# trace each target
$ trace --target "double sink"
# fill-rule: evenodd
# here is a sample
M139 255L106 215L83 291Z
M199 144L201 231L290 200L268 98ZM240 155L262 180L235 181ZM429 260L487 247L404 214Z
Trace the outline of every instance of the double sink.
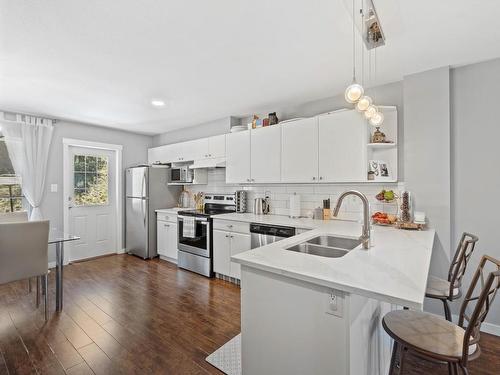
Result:
M319 256L333 258L337 258L342 257L352 250L357 247L363 242L362 239L357 238L341 237L326 235L322 235L310 239L306 241L290 247L286 248L286 250L304 253Z

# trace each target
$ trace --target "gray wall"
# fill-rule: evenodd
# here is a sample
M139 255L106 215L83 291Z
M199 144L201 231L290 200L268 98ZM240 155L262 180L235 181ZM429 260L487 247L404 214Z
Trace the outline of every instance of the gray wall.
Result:
M46 177L45 194L41 207L44 217L50 220L51 226L62 229L63 225L63 147L62 138L68 138L114 144L118 144L123 146L123 153L122 158L123 168L133 165L147 162L147 149L152 146L152 137L121 131L79 123L60 121L56 123L49 155L48 168ZM50 193L50 184L58 184L58 193ZM54 249L49 249L49 261L55 261L55 256Z
M226 117L219 119L185 128L175 130L157 135L153 139L153 145L156 146L181 142L194 139L208 137L214 135L225 134L229 132L232 125L239 124L239 119L234 117Z
M500 123L496 89L500 87L500 59L453 69L451 73L452 146L452 220L454 241L464 230L479 235L479 242L467 272L467 278L464 284L468 285L472 274L481 256L486 253L500 260L500 247L496 225L500 224L499 214L500 210L499 192L500 186L500 178L499 169L496 163L500 161ZM500 299L497 298L489 314L487 321L500 326ZM455 303L455 314L457 311Z
M405 149L405 187L412 192L414 197L414 209L426 213L430 226L436 229L436 238L431 265L431 273L442 277L445 276L449 265L451 228L450 215L450 100L449 68L445 67L404 77L405 133L404 139ZM442 312L442 305L426 300L426 308L437 313Z

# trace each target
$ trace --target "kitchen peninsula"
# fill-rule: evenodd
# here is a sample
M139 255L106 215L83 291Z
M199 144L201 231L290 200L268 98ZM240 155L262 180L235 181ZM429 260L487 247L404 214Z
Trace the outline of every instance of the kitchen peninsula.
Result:
M383 331L380 321L387 311L405 306L414 309L422 309L435 234L434 230L418 231L406 231L383 227L373 227L372 232L372 247L367 251L358 246L340 258L331 258L290 251L286 249L320 236L334 236L358 238L361 232L359 223L338 220L326 221L299 219L294 226L311 229L305 233L233 256L231 260L241 265L242 363L243 374L337 374L368 375L388 373L391 346L389 338ZM220 219L258 222L262 215L244 214L221 215ZM268 215L264 221L278 224L293 224L293 219Z

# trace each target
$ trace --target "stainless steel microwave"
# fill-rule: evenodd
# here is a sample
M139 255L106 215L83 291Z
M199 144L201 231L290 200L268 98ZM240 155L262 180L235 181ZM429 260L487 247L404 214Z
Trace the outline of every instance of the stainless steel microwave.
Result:
M171 168L171 182L176 183L189 183L193 182L193 170L188 168L188 166L184 166L180 167L175 167Z

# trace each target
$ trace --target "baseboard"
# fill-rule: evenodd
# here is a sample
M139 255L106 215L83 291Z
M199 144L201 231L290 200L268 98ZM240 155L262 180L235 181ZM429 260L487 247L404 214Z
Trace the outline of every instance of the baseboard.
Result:
M124 248L118 250L117 249L116 254L122 254L126 253L126 249Z
M498 325L486 322L483 322L481 326L481 331L490 334L497 336L500 336L500 325ZM452 317L453 322L458 323L458 315L453 314Z

